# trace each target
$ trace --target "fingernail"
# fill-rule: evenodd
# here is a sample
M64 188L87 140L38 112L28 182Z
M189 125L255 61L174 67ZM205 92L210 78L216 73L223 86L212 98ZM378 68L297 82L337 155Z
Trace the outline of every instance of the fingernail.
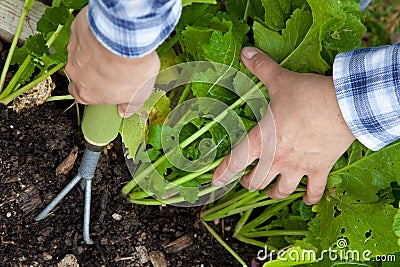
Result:
M255 48L251 47L246 47L242 49L242 53L245 58L250 60L251 59L260 52L259 51L259 50Z
M215 181L213 183L214 186L221 187L225 185L226 184L222 181L219 180Z

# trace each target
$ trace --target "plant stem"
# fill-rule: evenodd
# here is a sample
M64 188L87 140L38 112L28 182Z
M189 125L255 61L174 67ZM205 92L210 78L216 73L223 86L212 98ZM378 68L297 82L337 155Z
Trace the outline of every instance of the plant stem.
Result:
M130 199L130 202L137 204L155 205L174 204L180 203L186 201L184 197L183 196L179 196L177 197L172 197L160 200L152 199ZM199 197L209 194L218 190L221 187L211 186L204 189L205 190L200 190L198 194ZM133 194L132 192L131 195Z
M251 214L254 209L249 209L251 210L247 210L241 217L237 223L235 227L234 234L234 236L238 234L247 221Z
M240 98L237 100L230 106L222 112L215 118L211 121L205 125L195 133L180 144L181 145L175 149L183 149L205 133L213 126L217 123L221 121L228 113L228 111L232 110L237 107L243 104L247 99L249 97L255 92L262 86L262 82L259 82L251 89L247 92ZM167 159L167 155L165 154L145 169L140 173L139 173L137 177L126 184L122 189L122 194L127 194L142 180L151 173L161 164ZM168 153L174 154L175 150L172 150Z
M60 63L47 72L43 74L39 77L37 78L33 81L14 92L9 95L6 97L0 100L0 103L6 105L8 104L17 97L21 94L25 92L31 88L38 84L42 81L48 77L53 74L60 69L66 64L64 63Z
M34 0L25 0L24 8L23 9L19 22L17 26L16 32L13 38L13 40L8 53L0 78L0 92L3 92L2 91L7 73L18 42L18 40L21 34L23 28L23 24L27 15L28 15L29 11L31 8L34 2Z
M295 200L295 197L293 200L293 197L289 196L288 198L284 199L286 201L278 200L275 201L279 201L283 201L282 202L275 205L274 206L264 210L259 216L244 226L241 230L240 234L247 233L251 231L259 225L263 223L276 214L285 207Z
M304 236L309 232L306 230L271 230L267 231L258 231L246 233L244 233L241 235L250 238L260 237L277 236Z
M0 95L0 99L2 99L7 96L12 92L20 78L24 72L30 62L32 58L30 55L28 55L23 62L16 73L15 73L10 81L4 90Z
M284 199L271 199L253 204L254 203L251 203L245 206L234 209L226 213L224 217L231 216L248 210L249 209L256 208L273 204L278 203L285 200L294 200L304 195L304 193L296 193L298 194L293 194Z
M248 18L248 13L250 2L250 0L247 0L247 1L244 14L244 15L243 19L246 23Z
M214 213L212 213L201 218L204 219L202 220L209 221L214 220L218 218L223 218L228 216L226 214L233 209L240 206L241 205L246 203L256 197L259 193L258 191L255 191L243 198L236 202L235 202L228 206Z
M180 37L180 33L178 33L172 37L166 44L158 53L158 55L160 58L168 52L178 41Z
M235 238L242 242L246 243L263 248L267 248L268 251L272 251L272 250L276 251L280 251L278 249L272 246L266 244L266 243L242 236L243 235L238 234L233 237Z
M29 55L28 55L20 66L17 71L14 75L10 82L5 89L0 95L0 99L4 99L5 98L12 92L16 89L16 85L22 75L25 71L33 56ZM46 43L46 47L50 47L57 38L64 27L64 25L58 25L57 29L51 35L49 39ZM71 13L75 10L69 8L69 12ZM1 93L2 84L0 87L0 91ZM30 89L31 88L27 88L24 92ZM17 94L11 101L18 96ZM11 48L9 53L10 55L11 50ZM35 83L32 87L36 85ZM4 73L5 69L3 69ZM62 67L58 68L61 69ZM12 56L10 59L11 60Z
M220 158L205 168L197 172L190 173L178 179L171 182L168 182L165 188L167 190L180 185L186 182L196 178L201 175L217 167L223 159L224 158ZM131 199L139 199L154 195L155 194L149 194L149 192L139 191L138 192L134 192L130 194ZM159 177L160 179L164 179L163 177Z
M240 257L225 241L215 232L213 228L208 225L205 221L201 220L201 221L206 228L211 234L224 248L230 252L232 256L236 258L243 267L247 267L247 265L244 261L244 260L240 258Z
M217 205L209 209L205 210L201 212L201 216L204 220L204 217L212 213L228 206L232 204L253 193L255 192L253 192L247 191L247 189L243 189L244 192L241 193L236 196L228 201L222 202L221 204L217 204ZM240 190L239 192L241 192Z
M189 83L188 83L185 88L180 97L178 101L178 104L176 105L179 105L186 100L187 97L189 93L191 88L191 84Z
M46 99L46 102L56 101L65 100L74 100L74 98L70 95L63 95L61 96L53 96Z

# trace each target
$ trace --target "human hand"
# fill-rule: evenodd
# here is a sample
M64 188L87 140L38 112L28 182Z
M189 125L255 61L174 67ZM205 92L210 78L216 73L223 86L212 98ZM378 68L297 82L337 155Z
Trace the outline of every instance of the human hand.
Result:
M96 39L88 25L87 16L87 6L80 11L71 26L71 33L68 48L68 61L65 70L71 81L68 88L71 95L75 98L77 102L84 104L118 104L118 108L119 114L123 117L128 117L140 109L151 94L155 82L156 76L160 68L160 61L156 51L141 58L125 58L112 53L108 50Z
M257 166L248 174L241 179L242 185L251 190L261 189L265 187L279 174L277 181L266 193L272 198L279 199L286 197L295 190L303 176L307 175L307 191L303 199L306 204L315 204L319 202L324 192L328 175L333 165L355 139L345 122L343 118L337 101L332 77L315 74L295 73L283 68L259 50L254 48L244 48L241 53L241 58L246 67L264 83L268 89L270 97L270 105L266 115L256 127L252 129L244 140L236 146L216 170L213 177L213 184L222 185L228 182L234 176L256 159L259 159Z

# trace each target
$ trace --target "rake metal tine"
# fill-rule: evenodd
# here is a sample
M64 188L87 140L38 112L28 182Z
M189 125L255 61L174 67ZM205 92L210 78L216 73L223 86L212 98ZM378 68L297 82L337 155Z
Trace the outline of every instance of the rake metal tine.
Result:
M74 178L74 179L70 181L67 185L45 208L41 213L34 218L35 221L38 221L42 219L47 216L56 205L65 197L68 193L82 178L78 173Z

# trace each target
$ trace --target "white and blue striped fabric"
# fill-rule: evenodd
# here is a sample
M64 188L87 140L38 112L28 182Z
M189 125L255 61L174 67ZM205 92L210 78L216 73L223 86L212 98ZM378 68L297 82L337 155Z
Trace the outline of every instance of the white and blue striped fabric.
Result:
M338 100L342 113L347 124L352 132L359 141L369 148L376 151L400 138L400 44L395 45L361 49L339 54L335 59L333 70L334 83Z
M173 30L179 19L182 7L182 0L90 0L88 12L87 16L90 28L99 42L110 51L116 54L124 57L133 58L141 57L154 51L169 35Z

